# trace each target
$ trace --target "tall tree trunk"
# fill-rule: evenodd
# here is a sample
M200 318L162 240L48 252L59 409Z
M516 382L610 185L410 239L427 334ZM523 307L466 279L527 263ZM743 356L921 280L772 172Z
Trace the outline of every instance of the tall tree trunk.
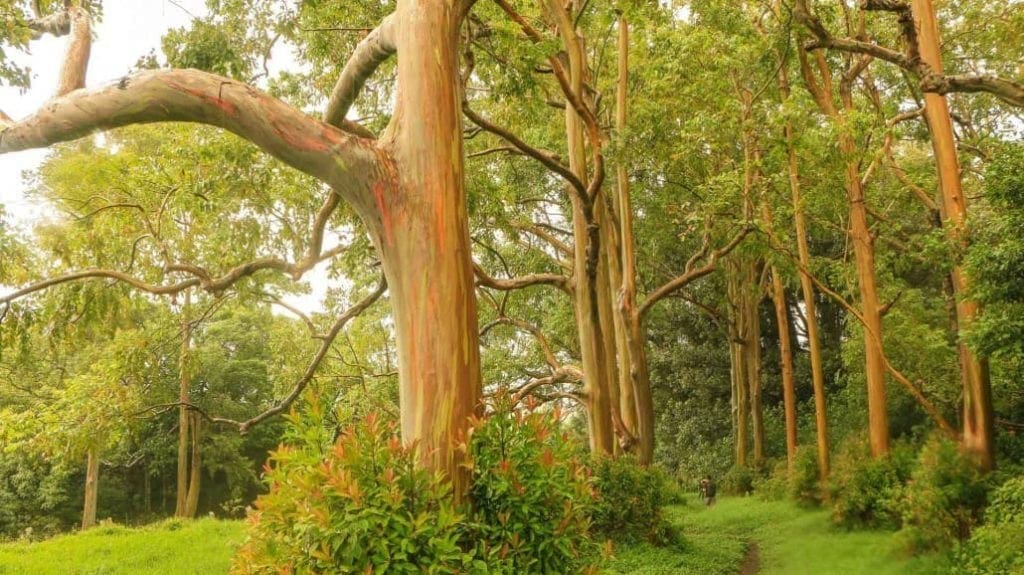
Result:
M574 248L574 303L588 411L588 428L591 452L599 454L612 454L615 450L615 434L612 410L618 410L618 405L611 406L611 383L615 373L614 362L607 357L609 341L614 346L614 336L606 340L606 331L614 328L606 322L611 318L601 310L608 303L599 295L601 278L607 286L607 275L599 273L601 258L591 259L591 253L601 254L600 233L591 234L591 226L595 224L596 206L587 206L577 194L570 191L572 205ZM571 92L582 101L588 99L583 89L586 73L586 57L582 42L564 6L554 0L549 0L547 9L556 24L567 56ZM590 182L587 171L585 129L583 119L568 101L565 107L565 120L569 168L585 186Z
M927 91L924 95L925 103L925 115L930 131L938 173L942 200L943 225L955 246L961 250L967 247L968 241L966 228L967 206L963 190L951 117L945 95ZM988 470L994 467L993 412L990 381L987 362L973 353L958 336L958 350L963 390L963 445L982 469ZM911 5L914 16L921 59L938 74L944 73L938 26L932 0L912 0ZM979 312L978 303L965 297L969 281L958 261L950 274L956 306L956 324L961 332L975 320Z
M421 458L429 468L451 478L456 499L461 501L470 478L456 445L466 439L471 416L480 413L481 381L476 302L464 187L461 108L458 87L457 43L461 17L459 7L446 0L399 0L396 11L397 76L398 89L395 120L379 144L392 153L393 162L384 161L380 181L372 190L380 220L372 228L388 282L394 318L399 370L402 441L416 442Z
M191 454L189 482L184 514L185 517L193 518L196 516L200 489L201 471L200 442L200 417L197 412L191 411L190 416Z
M761 333L759 307L761 292L758 280L757 266L755 262L749 262L745 264L744 308L742 312L744 316L744 354L747 365L746 370L753 438L753 461L755 465L763 464L765 457L765 433L762 396L762 372Z
M178 364L179 368L179 404L178 408L179 418L176 501L175 516L180 517L190 517L187 513L189 449L190 415L189 403L190 393L190 367L189 363L191 339L191 325L189 316L191 300L191 292L186 290L181 311L181 344Z
M100 464L98 449L94 447L90 447L87 453L86 477L84 491L84 502L82 520L81 526L83 530L93 527L96 523L98 496L98 488Z
M881 306L877 291L874 256L874 242L868 226L865 194L859 172L858 147L855 137L849 130L848 117L853 111L852 78L845 78L840 86L841 110L833 103L833 90L831 72L821 50L815 52L817 66L821 79L821 86L817 84L806 57L801 49L801 67L809 89L823 112L833 120L839 130L839 149L846 163L844 169L844 182L849 205L850 237L853 243L864 333L865 373L867 391L869 440L872 453L875 457L882 457L889 452L889 428L886 408L885 367L882 345L883 340Z
M747 466L749 457L749 419L750 415L749 398L749 378L747 372L748 365L745 348L748 342L746 335L746 315L743 311L744 307L743 285L740 264L730 260L728 278L728 293L733 319L729 326L730 370L733 393L733 402L735 441L735 464L739 466Z
M634 410L635 425L633 429L638 441L637 458L642 465L653 463L654 443L654 413L646 351L646 338L637 304L635 236L628 170L622 161L617 167L617 198L622 259L622 279L618 310L622 318L625 340L625 356L628 360L627 373L620 368L620 388L633 390L629 397L625 391L621 395L624 420L630 409ZM618 74L616 100L616 129L620 135L626 130L627 116L629 32L629 24L624 15L619 17L618 58Z
M787 461L788 467L792 470L794 465L797 446L797 417L792 348L790 334L790 315L786 298L785 289L781 277L777 268L773 266L771 272L772 277L773 301L776 314L776 320L778 331L784 410Z
M824 480L829 476L830 460L830 444L828 432L823 362L814 287L810 275L811 261L802 201L798 162L794 140L794 133L792 122L787 120L784 128L787 156L787 171L793 207L794 230L796 235L798 258L801 267L799 276L803 298L806 334L810 358L815 418L817 457L820 480ZM783 104L789 101L791 92L787 65L779 66L777 80ZM774 5L776 16L781 21L781 2L776 1Z

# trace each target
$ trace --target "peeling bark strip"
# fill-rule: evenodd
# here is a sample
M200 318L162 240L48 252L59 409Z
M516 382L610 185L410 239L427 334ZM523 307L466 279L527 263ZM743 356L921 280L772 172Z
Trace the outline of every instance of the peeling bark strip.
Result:
M71 35L60 74L56 95L63 96L70 92L84 87L91 49L91 17L84 8L76 6L68 10L71 21L70 29Z

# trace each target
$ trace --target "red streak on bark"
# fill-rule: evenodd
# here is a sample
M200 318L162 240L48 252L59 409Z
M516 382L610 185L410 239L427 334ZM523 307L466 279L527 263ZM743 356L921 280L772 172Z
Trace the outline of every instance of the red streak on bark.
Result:
M308 135L296 130L293 126L280 122L275 119L271 119L270 123L276 133L290 146L297 149L318 152L326 152L330 151L330 146L318 135Z
M321 133L321 137L329 142L333 145L339 145L343 143L345 139L339 130L333 128L326 125L322 127Z
M183 86L176 86L181 90L193 96L211 104L231 116L237 116L237 107L229 101L211 95L201 90L196 89Z
M439 246L443 253L446 248L446 227L444 217L444 202L437 201L435 207L436 229Z
M383 183L378 181L373 185L372 190L380 214L384 235L384 239L388 245L393 245L392 223L390 214L387 208L384 196L384 187Z

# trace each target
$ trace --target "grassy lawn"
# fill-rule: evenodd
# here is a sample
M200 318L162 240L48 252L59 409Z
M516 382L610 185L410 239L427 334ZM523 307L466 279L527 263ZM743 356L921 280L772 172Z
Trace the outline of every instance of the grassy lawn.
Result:
M751 541L758 545L761 575L940 575L948 571L941 557L908 558L902 555L892 533L876 531L847 531L833 527L825 510L807 511L785 502L764 503L755 499L724 499L709 511L695 506L676 506L665 510L670 520L682 527L685 542L674 548L658 548L647 545L620 546L604 571L609 575L738 575ZM171 520L135 530L118 526L102 526L82 534L65 535L37 543L12 543L0 545L0 575L137 575L158 573L169 575L213 575L226 573L234 547L242 540L244 527L241 522L204 519L192 522Z
M749 543L757 543L761 568L757 572L764 575L941 575L949 571L943 556L909 558L902 554L893 533L881 531L847 531L833 526L827 510L807 511L787 502L764 502L751 498L723 499L711 510L695 507L673 507L668 510L670 520L682 527L685 539L680 549L659 549L644 545L619 549L607 572L618 574L653 575L685 574L702 575L736 575L744 561Z
M155 574L178 575L211 575L227 572L234 547L242 539L244 527L240 521L225 521L209 519L187 522L170 520L142 528L128 528L120 526L100 526L85 533L65 535L37 543L13 543L0 545L0 575L150 575Z

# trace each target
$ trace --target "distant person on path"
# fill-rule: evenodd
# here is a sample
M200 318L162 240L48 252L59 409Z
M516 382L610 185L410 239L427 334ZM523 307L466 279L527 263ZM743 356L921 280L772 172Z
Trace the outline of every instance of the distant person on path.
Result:
M706 477L700 481L700 493L705 505L709 507L715 503L716 489L715 483L711 479L710 477Z

